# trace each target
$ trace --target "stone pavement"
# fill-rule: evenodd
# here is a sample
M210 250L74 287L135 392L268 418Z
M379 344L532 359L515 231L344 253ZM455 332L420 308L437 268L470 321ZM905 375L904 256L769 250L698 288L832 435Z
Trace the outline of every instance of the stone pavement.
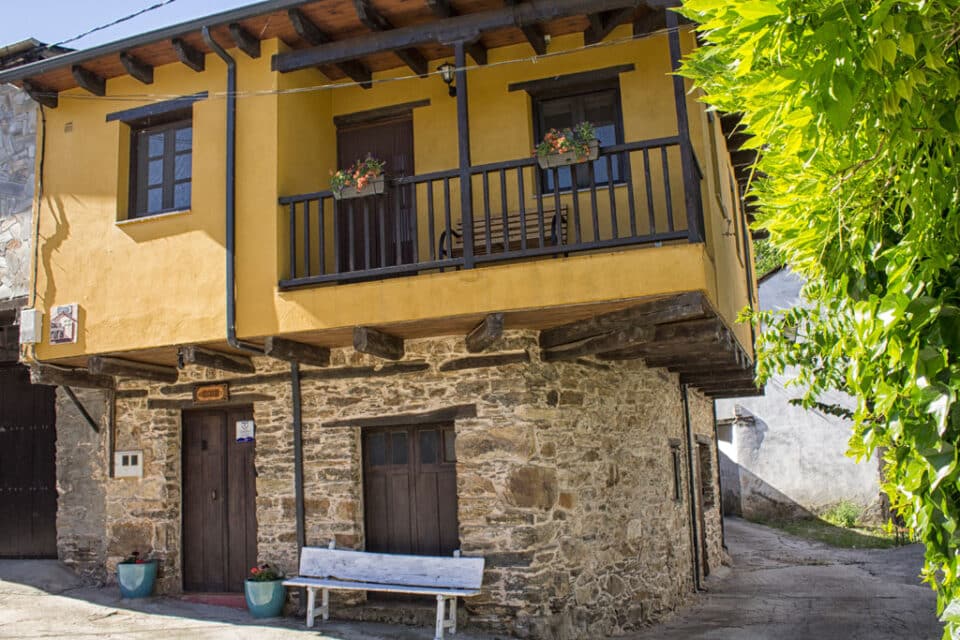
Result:
M629 640L909 640L938 640L943 631L935 616L935 594L917 578L924 557L921 545L879 550L838 549L736 518L726 518L726 540L734 567L722 569L707 580L707 592L696 597L689 606L645 632L628 636Z

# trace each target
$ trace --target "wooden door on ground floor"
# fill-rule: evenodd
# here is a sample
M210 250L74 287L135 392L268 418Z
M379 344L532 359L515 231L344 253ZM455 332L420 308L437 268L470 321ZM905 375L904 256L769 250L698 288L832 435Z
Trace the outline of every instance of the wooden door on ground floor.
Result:
M27 368L14 364L0 364L0 557L13 558L57 558L56 532L57 493L56 489L55 446L55 387L43 385L31 385Z
M254 459L254 442L237 442L236 425L239 420L253 420L252 407L186 411L183 415L183 587L185 591L204 592L243 592L243 581L257 561L256 489Z
M423 555L449 555L459 547L456 476L455 433L452 423L419 426L367 429L363 431L364 485L366 536L366 551Z

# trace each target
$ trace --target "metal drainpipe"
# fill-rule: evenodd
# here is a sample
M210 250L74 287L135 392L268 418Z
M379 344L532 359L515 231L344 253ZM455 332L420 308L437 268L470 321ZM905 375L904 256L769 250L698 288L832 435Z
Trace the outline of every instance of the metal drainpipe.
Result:
M254 344L237 340L236 329L235 278L235 253L236 237L235 204L236 186L235 177L236 155L236 60L225 51L212 37L208 26L203 26L202 35L205 42L227 65L226 114L226 278L226 306L227 342L233 348L252 352L263 355L263 349Z
M302 416L301 385L299 363L292 362L291 367L294 455L296 531L299 558L306 543L305 536L305 512L303 482ZM305 608L306 598L306 588L300 589L299 606L301 610Z
M690 513L691 531L693 539L693 571L695 591L701 591L700 568L700 552L699 529L697 522L697 509L694 484L695 472L693 458L693 435L690 417L687 385L683 384L681 390L687 439L688 459L688 489L690 504Z

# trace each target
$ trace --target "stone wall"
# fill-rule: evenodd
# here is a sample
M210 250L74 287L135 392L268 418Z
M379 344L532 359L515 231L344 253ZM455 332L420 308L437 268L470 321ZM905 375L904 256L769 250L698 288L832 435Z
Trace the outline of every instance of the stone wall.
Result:
M304 479L307 545L324 545L333 538L341 548L364 548L362 473L359 427L324 425L332 421L429 411L464 404L476 404L476 417L455 421L459 526L462 552L487 558L483 595L465 602L472 622L487 629L523 637L569 639L625 633L677 606L692 590L687 464L682 465L681 499L675 501L670 441L685 440L682 400L676 376L647 368L639 361L620 363L544 363L539 360L535 332L509 332L494 349L499 365L458 369L469 356L461 337L407 341L404 361L388 364L345 348L334 350L330 368L302 367ZM236 376L188 366L177 386L124 381L117 409L117 447L144 450L144 478L110 480L105 491L106 528L105 549L108 571L133 548L150 548L163 561L159 592L180 592L180 409L147 408L152 403L188 400L193 380L231 379L231 397L252 399L257 426L256 447L259 558L292 572L297 569L292 424L289 364L256 357L257 376ZM691 412L698 432L713 433L701 421L712 414L708 401L691 393ZM715 518L708 515L710 544L720 548Z
M28 294L31 238L32 201L34 188L35 139L36 133L36 105L25 93L11 85L0 85L0 301Z
M61 561L70 566L88 583L103 583L105 579L104 563L105 557L104 527L106 514L104 493L107 486L106 443L108 426L107 403L104 391L73 389L86 410L100 426L100 433L94 431L62 389L58 388L56 404L57 425L56 464L58 498L57 521L58 554Z

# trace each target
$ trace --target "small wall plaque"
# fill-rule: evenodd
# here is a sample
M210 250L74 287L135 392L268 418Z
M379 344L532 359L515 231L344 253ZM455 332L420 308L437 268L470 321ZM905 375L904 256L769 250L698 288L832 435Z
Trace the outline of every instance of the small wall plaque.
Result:
M253 442L255 435L255 424L253 420L240 420L236 422L236 442Z
M114 451L114 473L115 477L133 477L142 478L143 474L143 454L141 450L131 450L127 451Z
M78 308L78 304L74 303L73 304L61 305L52 308L50 320L50 344L76 343L77 339L79 321Z
M194 401L198 403L219 402L223 402L229 400L229 383L219 383L217 384L207 384L194 387Z

